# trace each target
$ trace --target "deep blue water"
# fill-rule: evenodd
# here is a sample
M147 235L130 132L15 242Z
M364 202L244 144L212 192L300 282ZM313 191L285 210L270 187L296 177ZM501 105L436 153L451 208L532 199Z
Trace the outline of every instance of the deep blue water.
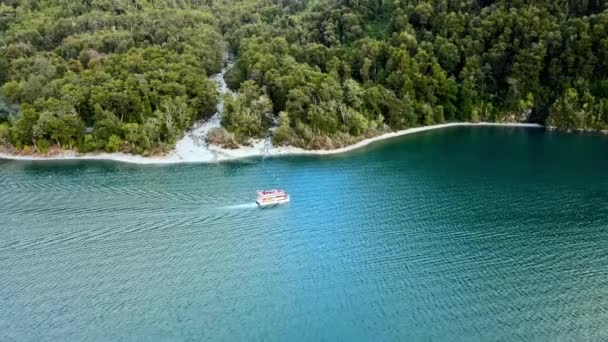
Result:
M165 340L259 341L384 341L429 340L461 341L608 340L608 136L550 133L541 129L460 127L422 133L380 143L346 154L335 156L255 159L229 163L161 166L139 166L107 162L0 162L0 341ZM254 206L255 190L275 187L285 188L293 198L289 205L261 210Z

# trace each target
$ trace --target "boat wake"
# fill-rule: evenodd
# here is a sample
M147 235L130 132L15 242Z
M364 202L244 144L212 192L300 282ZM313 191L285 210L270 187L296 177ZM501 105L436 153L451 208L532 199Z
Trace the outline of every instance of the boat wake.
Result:
M242 204L234 205L223 207L223 209L229 210L250 209L254 209L258 207L259 206L255 203L245 203L247 204Z

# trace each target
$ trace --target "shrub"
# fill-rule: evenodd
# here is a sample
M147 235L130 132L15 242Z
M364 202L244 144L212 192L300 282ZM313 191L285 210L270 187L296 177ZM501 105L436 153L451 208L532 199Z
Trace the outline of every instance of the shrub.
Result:
M310 140L312 139L314 135L310 127L306 124L298 120L296 123L295 128L295 132L306 140Z
M329 150L334 148L334 144L331 138L330 138L326 136L314 136L308 143L306 147L307 149L312 150Z
M333 136L332 137L332 148L339 148L354 144L355 143L361 140L361 136L355 136L345 133L338 133Z
M222 128L214 128L209 131L207 138L207 143L212 145L216 145L220 146L224 148L233 149L238 149L239 145L233 134L229 133L226 129Z
M118 152L118 151L122 144L122 139L116 135L111 135L105 147L105 151L113 153L114 152Z
M83 141L80 145L79 153L80 152L84 153L91 152L97 149L97 145L93 135L91 134L86 134L84 137Z
M273 135L273 144L278 146L295 145L295 141L297 137L295 133L291 127L287 126L281 126L276 129Z
M32 148L30 146L26 145L21 149L21 154L24 155L31 155L32 153Z
M49 151L49 144L47 140L45 139L37 139L36 144L36 152L40 154L47 154Z
M10 129L7 123L3 123L1 124L0 125L0 145L8 146L10 141Z

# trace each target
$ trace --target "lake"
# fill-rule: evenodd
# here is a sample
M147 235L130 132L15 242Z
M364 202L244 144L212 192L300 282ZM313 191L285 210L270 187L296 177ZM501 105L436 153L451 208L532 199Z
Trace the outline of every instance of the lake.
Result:
M0 341L167 340L253 341L380 341L435 340L458 341L607 340L608 332L608 135L550 133L542 129L493 127L454 127L383 141L349 153L331 156L299 156L245 160L227 163L141 166L107 162L0 162ZM254 204L256 190L280 187L291 193L291 204L260 210Z

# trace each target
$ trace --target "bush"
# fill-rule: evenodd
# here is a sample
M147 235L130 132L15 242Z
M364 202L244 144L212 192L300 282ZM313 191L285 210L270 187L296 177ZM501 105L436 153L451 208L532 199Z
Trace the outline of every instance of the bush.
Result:
M111 135L105 147L106 151L111 153L118 152L119 149L122 144L122 139L116 135Z
M337 133L336 135L332 136L332 148L340 148L351 145L361 140L362 136L354 136L350 134L346 133Z
M229 133L226 129L222 128L214 128L209 131L207 138L207 143L213 145L217 145L221 147L231 149L235 149L239 148L239 145L233 134Z
M308 143L306 147L307 149L312 150L330 150L335 148L332 139L326 136L316 136L311 139Z
M387 126L382 129L382 130L374 128L371 128L365 131L363 137L367 139L370 138L372 138L384 133L388 133L392 131L391 130L389 126Z
M443 106L439 105L435 107L434 112L434 122L437 124L443 123L445 121L444 114L444 110Z
M49 144L47 140L45 139L37 139L36 144L36 152L40 154L47 154L49 151Z
M252 141L252 140L248 135L244 134L235 134L233 135L238 145L243 146L253 146Z
M368 129L369 125L367 118L360 113L358 112L353 112L349 119L350 132L354 135L359 135L366 131Z
M7 123L3 123L1 124L0 125L0 145L8 146L10 141L10 129Z
M295 128L295 132L306 140L311 140L314 136L311 127L301 121L297 120L296 123Z
M98 149L97 144L92 134L86 134L84 137L83 141L80 145L79 153L80 152L84 153L91 152L92 152Z
M276 129L273 135L273 144L278 146L295 145L295 140L297 140L297 136L291 127L287 126L281 126Z

